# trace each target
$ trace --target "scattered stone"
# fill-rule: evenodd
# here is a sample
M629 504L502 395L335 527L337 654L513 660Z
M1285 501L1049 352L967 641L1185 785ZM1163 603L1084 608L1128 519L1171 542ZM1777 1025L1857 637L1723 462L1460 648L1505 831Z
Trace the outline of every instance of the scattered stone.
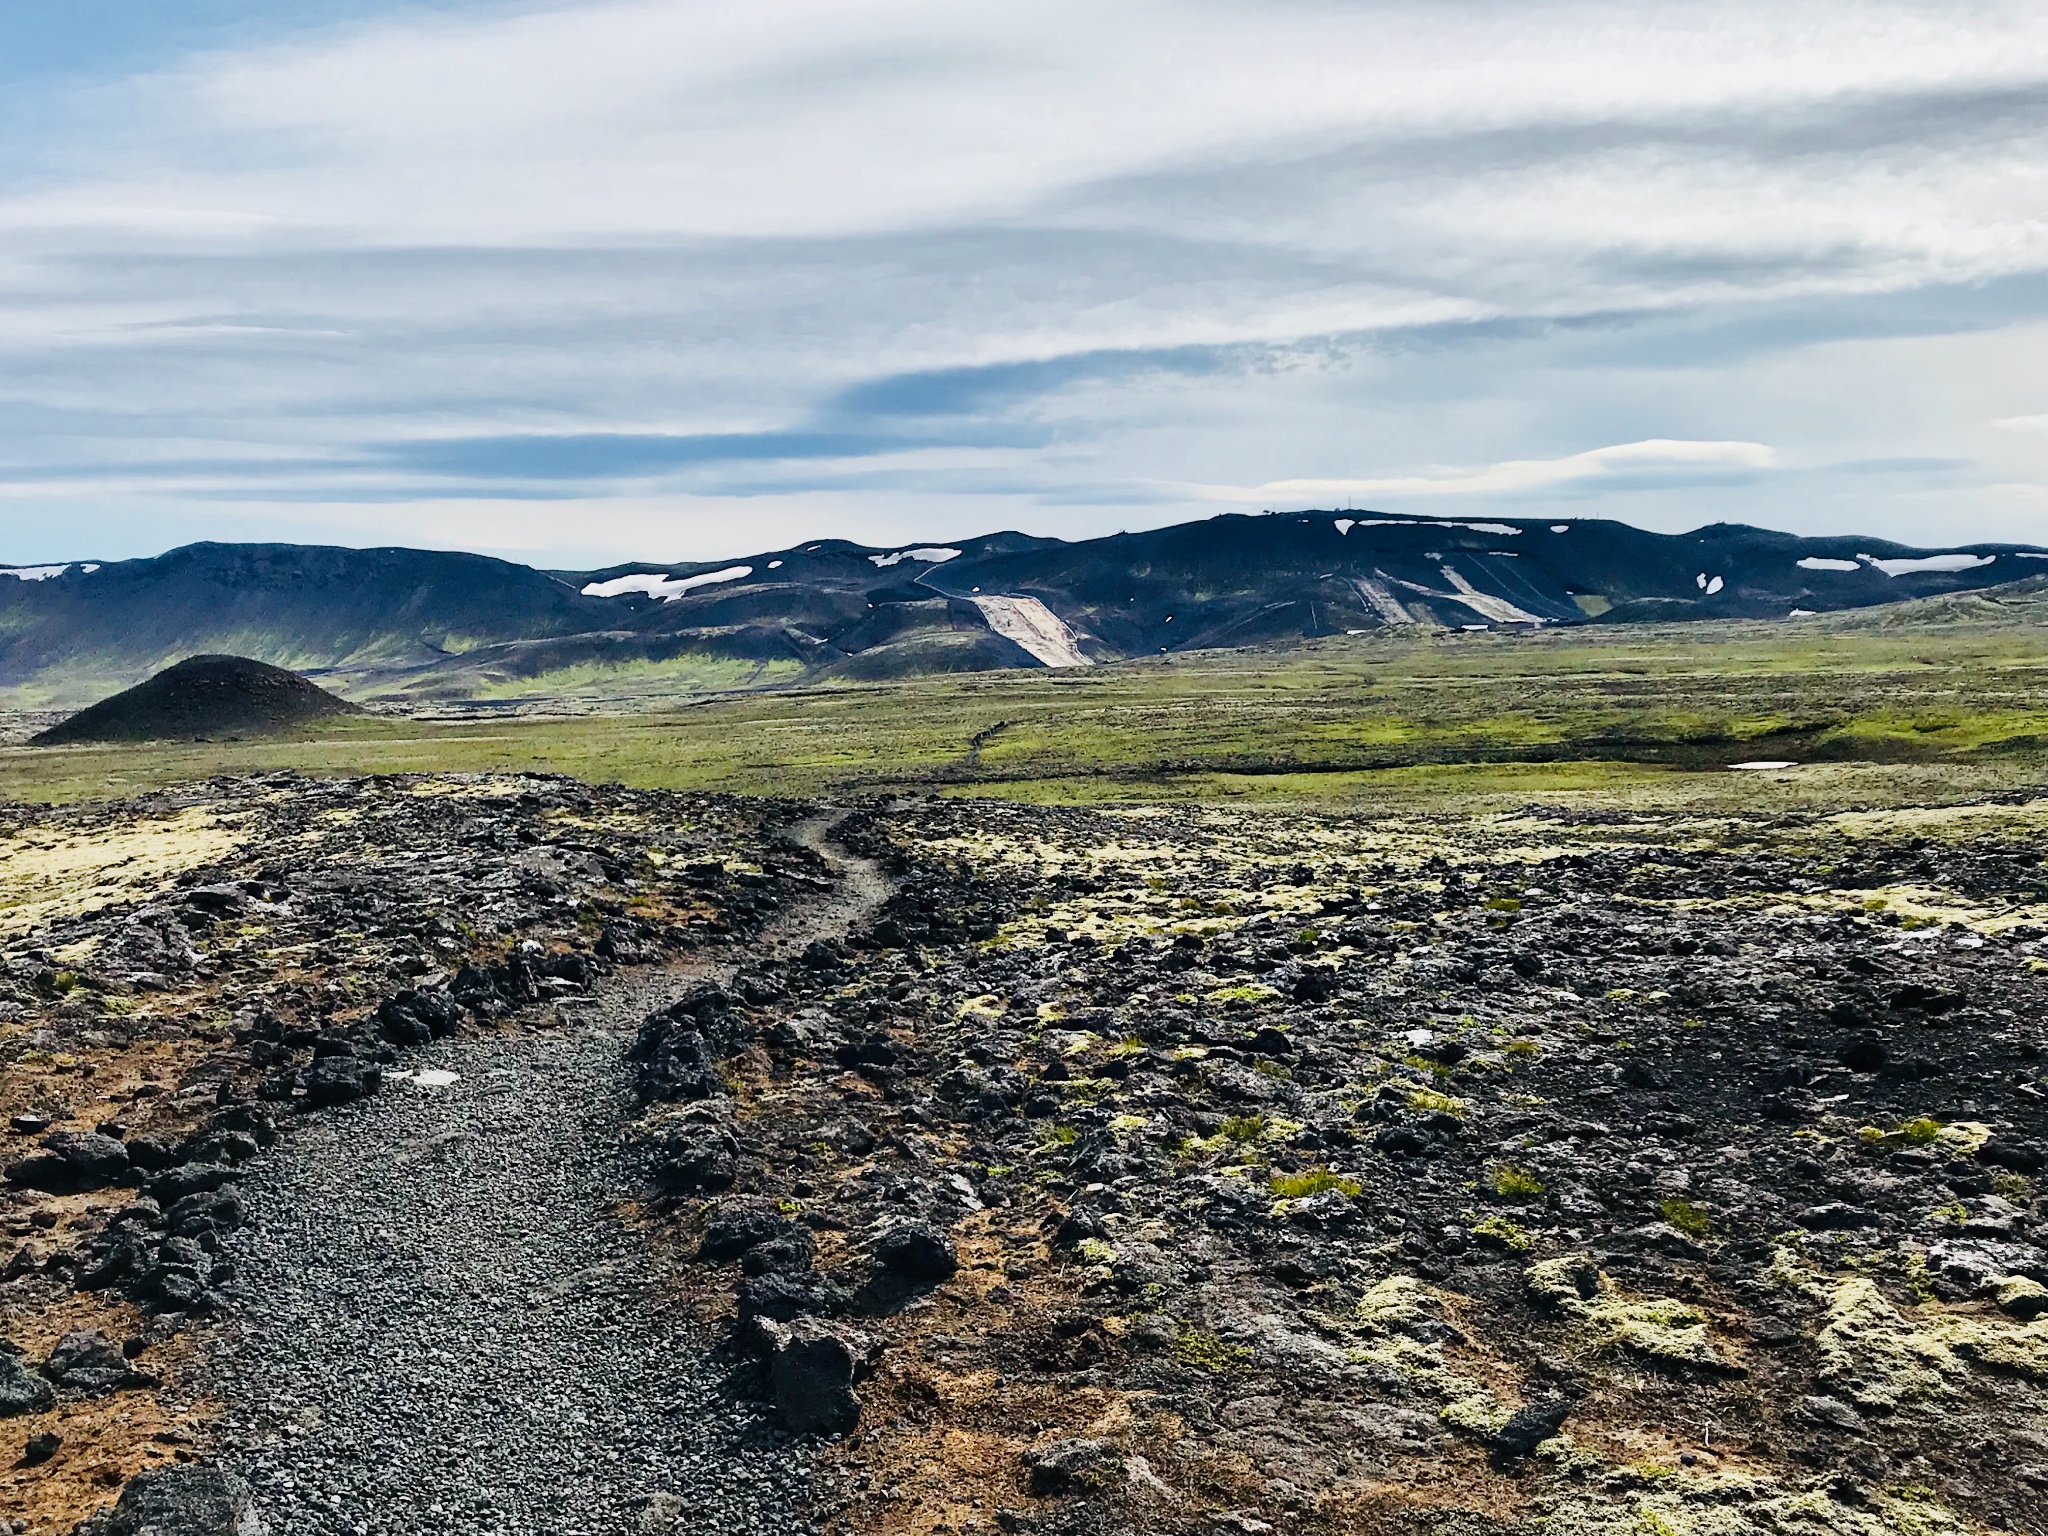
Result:
M0 1418L8 1418L46 1410L55 1404L55 1393L49 1382L29 1369L21 1354L10 1345L0 1345Z
M269 1536L269 1530L252 1505L250 1488L242 1479L215 1467L193 1464L147 1469L132 1477L113 1509L87 1523L80 1536Z
M845 1435L857 1427L862 1406L855 1385L871 1368L875 1355L874 1345L863 1335L810 1318L799 1318L788 1323L763 1323L769 1343L768 1372L773 1399L788 1428L799 1434Z
M1847 1434L1861 1434L1865 1427L1864 1419L1848 1404L1830 1396L1809 1396L1801 1399L1799 1405L1801 1415L1821 1427Z
M927 1222L906 1222L891 1226L875 1243L875 1253L878 1261L886 1268L909 1279L924 1282L939 1282L951 1277L958 1270L958 1260L951 1243L944 1233Z
M43 1375L59 1386L91 1396L100 1396L138 1382L138 1376L120 1347L98 1330L79 1330L64 1335L39 1368Z
M1028 1472L1028 1489L1037 1498L1096 1491L1113 1483L1123 1471L1124 1457L1113 1443L1099 1438L1072 1438L1028 1450L1021 1459Z
M9 1166L6 1175L9 1181L26 1187L62 1194L95 1190L127 1181L131 1177L128 1150L120 1140L97 1132L58 1131L43 1137L42 1152Z

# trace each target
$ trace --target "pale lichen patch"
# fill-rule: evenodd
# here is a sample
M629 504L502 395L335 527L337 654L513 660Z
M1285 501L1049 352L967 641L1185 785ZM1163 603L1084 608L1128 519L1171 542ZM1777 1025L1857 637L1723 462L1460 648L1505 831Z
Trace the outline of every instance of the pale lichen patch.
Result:
M143 899L181 872L225 859L240 844L242 833L206 810L191 808L168 817L120 826L71 829L59 824L27 827L0 841L0 934L18 934L63 917L82 915L115 904Z
M2048 1319L2019 1326L1993 1317L1943 1311L1913 1319L1891 1304L1868 1277L1854 1276L1835 1289L1819 1339L1822 1380L1862 1409L1889 1412L1913 1403L1952 1395L1961 1388L1973 1366L2018 1375L2034 1381L2048 1380Z

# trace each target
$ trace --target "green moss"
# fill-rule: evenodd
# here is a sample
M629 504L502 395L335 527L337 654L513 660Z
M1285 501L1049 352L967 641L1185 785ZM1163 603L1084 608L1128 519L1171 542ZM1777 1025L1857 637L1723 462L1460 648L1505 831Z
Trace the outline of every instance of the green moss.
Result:
M1497 1197L1514 1202L1530 1202L1540 1198L1544 1188L1543 1183L1529 1170L1516 1164L1498 1164L1487 1175L1488 1186Z
M1362 1187L1357 1180L1337 1174L1326 1168L1320 1167L1296 1173L1274 1173L1269 1181L1275 1193L1285 1199L1296 1199L1333 1190L1354 1198L1362 1192Z
M1667 1298L1630 1298L1612 1295L1590 1259L1583 1255L1568 1255L1535 1263L1524 1271L1524 1290L1547 1310L1580 1320L1600 1336L1603 1344L1661 1364L1707 1370L1722 1375L1741 1375L1744 1368L1725 1357L1708 1336L1704 1314L1685 1302Z
M1906 1403L1948 1395L1966 1372L1946 1343L1913 1325L1888 1301L1869 1278L1857 1276L1844 1281L1833 1292L1817 1342L1822 1380L1862 1409L1891 1413Z
M1713 1231L1713 1222L1705 1212L1688 1200L1674 1197L1662 1201L1659 1207L1664 1220L1671 1226L1691 1237L1705 1237Z
M1424 1088L1415 1088L1408 1095L1409 1108L1427 1112L1439 1112L1462 1117L1467 1107L1465 1101L1450 1095Z
M1729 1375L1745 1374L1743 1368L1724 1357L1708 1337L1704 1316L1686 1303L1666 1298L1626 1300L1602 1298L1588 1305L1585 1316L1593 1325L1604 1331L1612 1344L1639 1357L1664 1364L1698 1368Z
M1887 1489L1857 1504L1838 1501L1821 1488L1792 1491L1772 1480L1733 1473L1665 1476L1647 1472L1652 1463L1636 1463L1643 1474L1627 1478L1634 1485L1615 1497L1586 1497L1559 1503L1539 1524L1546 1536L1972 1536L1975 1527L1946 1509L1937 1499L1903 1489Z
M1581 1255L1568 1255L1538 1262L1524 1271L1524 1286L1531 1298L1546 1309L1581 1316L1586 1314L1586 1304L1599 1295L1602 1285L1599 1273L1591 1259Z
M1252 1003L1279 996L1275 989L1255 984L1244 984L1213 989L1206 995L1209 1002L1220 1004Z
M1445 1424L1481 1439L1490 1439L1504 1429L1512 1413L1489 1393L1482 1392L1459 1398L1441 1408L1437 1417Z
M1267 1118L1260 1114L1227 1117L1217 1133L1224 1141L1241 1146L1257 1142L1267 1129Z
M1470 1230L1483 1244L1510 1252L1524 1252L1532 1245L1532 1239L1524 1229L1498 1214L1485 1217L1471 1226Z
M1175 1338L1174 1359L1181 1365L1210 1374L1218 1375L1243 1370L1251 1364L1252 1352L1247 1348L1229 1343L1213 1332L1201 1330L1184 1330Z
M1354 1308L1353 1316L1370 1331L1391 1334L1414 1329L1428 1322L1433 1295L1425 1285L1411 1277L1396 1275L1381 1280L1368 1289Z

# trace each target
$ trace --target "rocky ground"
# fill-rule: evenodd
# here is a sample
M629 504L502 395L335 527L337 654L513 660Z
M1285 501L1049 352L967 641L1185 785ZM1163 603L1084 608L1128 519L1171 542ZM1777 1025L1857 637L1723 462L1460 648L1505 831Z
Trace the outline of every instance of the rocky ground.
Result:
M727 1126L740 1149L730 1189L679 1195L667 1216L678 1250L698 1253L698 1300L786 1409L827 1413L862 1426L821 1458L814 1506L828 1529L893 1532L1508 1529L1657 1532L2035 1530L2048 1477L2048 1252L2035 1179L2043 1163L2042 806L1712 826L1547 812L1441 826L1197 813L1081 813L942 802L867 815L843 830L903 882L884 919L851 946L762 971L642 1033L649 1134L687 1118ZM664 1065L709 1045L723 1062L723 1083ZM676 1185L704 1182L686 1136Z
M1078 812L942 800L867 806L832 834L805 807L594 790L557 780L276 781L219 783L150 804L18 814L5 880L14 907L5 1109L17 1118L0 1394L7 1516L55 1533L124 1484L129 1530L179 1457L234 1471L274 1530L752 1530L771 1523L849 1532L1801 1532L1874 1536L2035 1529L2048 1473L2048 1209L2034 1193L2048 1141L2041 984L2048 967L2048 802L1716 823L1539 807L1494 819L1392 822L1185 810Z
M555 1030L560 1009L647 1006L634 977L677 964L709 968L733 947L759 946L774 915L835 887L802 810L784 805L597 789L540 777L308 781L285 775L220 782L125 804L63 809L10 808L0 872L8 950L0 990L0 1110L8 1124L0 1294L0 1462L0 1526L62 1533L146 1468L210 1453L223 1429L244 1442L273 1402L251 1384L224 1403L210 1359L246 1325L259 1345L362 1254L299 1244L308 1292L274 1290L264 1267L294 1189L368 1187L366 1169L304 1160L335 1141L326 1115L373 1112L401 1139L425 1107L408 1065L436 1041L505 1052L516 1073L531 1029ZM624 1178L584 1103L556 1101L534 1120L564 1160L533 1197L569 1200L556 1219L572 1226L591 1208L570 1198ZM397 1191L412 1178L406 1148L340 1142ZM621 1072L618 1056L575 1029L571 1067ZM339 1210L313 1209L328 1240L383 1241ZM564 1080L535 1094L602 1094L602 1082ZM537 1231L531 1264L570 1261ZM470 1232L469 1263L490 1250L489 1236ZM587 1250L622 1238L581 1232Z

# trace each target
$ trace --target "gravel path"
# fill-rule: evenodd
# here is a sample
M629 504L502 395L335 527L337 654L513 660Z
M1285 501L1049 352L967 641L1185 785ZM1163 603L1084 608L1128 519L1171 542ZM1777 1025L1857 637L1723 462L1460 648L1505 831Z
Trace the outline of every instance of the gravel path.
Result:
M618 1146L631 1107L623 1045L644 1014L720 966L614 978L556 1031L442 1042L407 1064L418 1071L455 1075L437 1087L409 1081L299 1126L262 1163L245 1188L254 1220L233 1242L241 1322L219 1354L217 1388L230 1404L223 1463L247 1478L274 1533L608 1536L610 1532L793 1533L809 1529L799 1510L808 1475L802 1449L722 1389L695 1326L660 1297L659 1268L642 1235L611 1215L613 1203L636 1187ZM884 894L873 869L838 856L850 877L842 894L794 917L774 939L785 947L854 922Z

